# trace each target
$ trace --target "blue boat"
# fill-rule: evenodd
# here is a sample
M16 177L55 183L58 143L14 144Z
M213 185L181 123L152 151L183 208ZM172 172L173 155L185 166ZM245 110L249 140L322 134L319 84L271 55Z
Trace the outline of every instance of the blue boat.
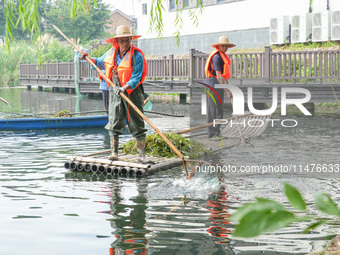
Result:
M108 115L102 115L100 116L94 116L72 117L62 117L40 118L29 118L7 119L0 119L0 130L27 130L48 129L67 129L78 128L76 129L85 128L104 128L108 121Z

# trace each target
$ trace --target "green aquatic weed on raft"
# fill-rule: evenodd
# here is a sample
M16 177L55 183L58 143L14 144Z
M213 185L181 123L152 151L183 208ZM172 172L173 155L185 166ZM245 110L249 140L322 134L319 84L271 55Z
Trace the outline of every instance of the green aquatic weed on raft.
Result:
M171 133L163 133L171 142L183 155L188 156L193 159L199 158L200 153L205 151L203 145L193 140L186 138L179 134ZM159 135L155 133L156 134L150 134L146 136L146 146L145 150L146 154L153 156L160 157L165 157L170 158L178 156ZM137 154L137 151L135 139L134 139L122 145L122 153L129 154Z
M56 115L50 116L53 117L72 117L71 112L67 110L61 110L63 111L59 111Z

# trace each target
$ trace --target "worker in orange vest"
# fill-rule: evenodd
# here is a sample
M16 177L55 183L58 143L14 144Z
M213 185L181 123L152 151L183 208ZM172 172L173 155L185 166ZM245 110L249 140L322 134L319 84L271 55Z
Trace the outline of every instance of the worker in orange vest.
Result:
M105 128L109 131L112 152L108 159L113 160L118 160L119 135L122 135L122 129L125 125L126 119L129 130L136 140L136 146L139 153L139 161L143 163L147 162L145 155L145 146L146 130L144 121L140 115L130 107L130 105L119 95L124 92L142 113L143 112L144 98L144 90L142 84L146 76L147 70L146 60L142 51L130 43L141 35L134 35L130 32L130 28L124 25L121 25L116 28L116 36L105 41L112 44L112 48L99 58L91 58L98 67L106 70L106 75L116 86L110 86L109 121ZM82 57L85 57L86 53L81 51Z
M211 45L216 49L210 54L207 60L205 67L205 71L207 79L207 83L212 87L215 87L216 84L225 84L229 82L227 81L230 77L230 68L231 62L226 53L227 49L237 46L234 44L230 44L228 36L220 36L217 43ZM210 97L207 97L207 113L206 115L207 123L210 123L214 121L214 119L223 119L223 110L224 94L225 92L230 101L231 99L231 92L227 89L216 89L216 91L221 100L222 101L216 100ZM210 138L220 135L220 125L208 127L208 137ZM216 105L215 102L219 102Z

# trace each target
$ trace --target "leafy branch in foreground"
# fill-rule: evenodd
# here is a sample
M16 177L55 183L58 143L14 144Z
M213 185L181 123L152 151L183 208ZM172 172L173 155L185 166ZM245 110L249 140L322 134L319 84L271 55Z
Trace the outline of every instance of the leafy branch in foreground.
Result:
M288 226L294 222L313 220L313 217L305 215L301 217L297 217L294 212L289 211L281 204L273 200L262 198L256 198L256 201L252 203L247 203L240 207L230 218L231 221L238 222L234 231L233 236L238 237L254 237L267 232L271 232ZM323 193L315 195L314 200L317 208L324 213L331 215L340 216L340 209L332 200L328 194ZM296 188L287 183L284 184L285 190L285 194L289 201L291 206L295 209L304 212L306 211L306 203L301 194ZM318 219L309 225L303 232L307 233L328 221L325 219Z
M29 30L30 34L34 36L34 39L38 38L39 33L40 31L39 27L40 21L40 16L38 8L40 0L20 0L17 7L17 1L11 0L4 0L5 9L6 37L5 41L7 46L8 51L10 51L10 43L13 38L13 29L17 27L20 23L22 31Z

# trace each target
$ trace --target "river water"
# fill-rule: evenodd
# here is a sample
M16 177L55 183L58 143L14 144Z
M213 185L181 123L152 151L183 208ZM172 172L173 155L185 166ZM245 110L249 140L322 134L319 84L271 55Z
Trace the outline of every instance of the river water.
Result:
M313 195L320 192L328 193L338 205L340 200L339 173L306 175L259 175L225 176L220 184L213 174L202 173L187 181L182 167L175 168L144 178L136 179L89 174L71 173L64 168L66 156L87 154L109 148L109 138L106 129L100 129L31 131L0 131L0 237L0 254L9 255L22 253L29 255L47 254L51 255L72 254L220 254L303 254L313 251L320 251L326 240L339 234L340 223L338 219L329 218L329 222L309 234L300 233L310 222L296 223L275 233L244 240L232 238L233 224L229 222L229 215L245 202L253 201L255 197L267 197L281 202L289 208L289 204L283 193L283 183L288 182L297 187L308 202L308 214L327 217L315 209ZM256 145L227 150L218 160L222 164L274 164L339 163L339 126L340 116L335 114L317 114L310 119L298 115L299 126L288 130L278 126L266 130L262 138L251 141ZM47 112L54 113L66 109L72 111L90 111L102 109L101 98L78 98L71 94L31 91L24 89L0 89L0 96L10 102L12 109L0 103L0 117L21 113L27 114ZM154 103L154 111L186 115L182 118L150 116L151 121L162 131L180 130L190 127L189 106L174 102ZM126 132L122 137L122 142L128 141L132 137Z

